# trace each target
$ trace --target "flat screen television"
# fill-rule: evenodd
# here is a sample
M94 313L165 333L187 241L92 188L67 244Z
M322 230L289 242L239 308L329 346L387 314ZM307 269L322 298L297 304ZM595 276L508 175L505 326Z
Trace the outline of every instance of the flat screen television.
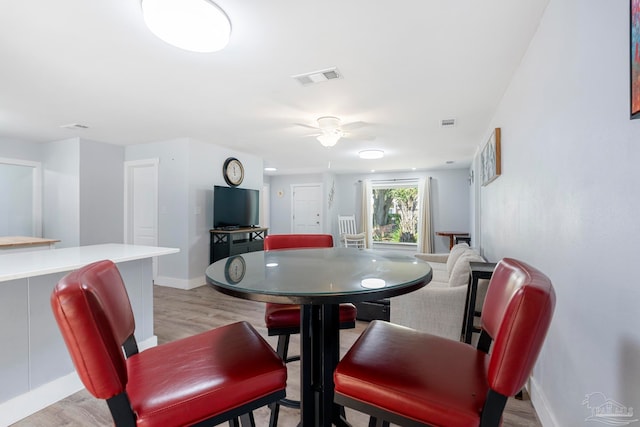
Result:
M213 209L213 228L228 228L237 227L242 228L258 226L259 220L259 190L247 189L234 187L214 186Z

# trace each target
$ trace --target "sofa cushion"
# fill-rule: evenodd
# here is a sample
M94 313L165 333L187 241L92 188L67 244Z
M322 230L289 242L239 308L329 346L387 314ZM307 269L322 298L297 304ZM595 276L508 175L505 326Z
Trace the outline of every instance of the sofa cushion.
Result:
M429 285L430 287L433 283L437 282L441 282L448 286L449 280L449 276L445 269L440 269L432 268L432 279ZM429 263L433 267L434 264Z
M469 249L459 257L449 277L449 286L452 287L467 285L469 282L470 269L469 262L484 262L484 260L475 250Z
M450 276L456 263L460 256L470 249L469 245L466 243L460 243L453 246L450 251L446 264L447 272Z

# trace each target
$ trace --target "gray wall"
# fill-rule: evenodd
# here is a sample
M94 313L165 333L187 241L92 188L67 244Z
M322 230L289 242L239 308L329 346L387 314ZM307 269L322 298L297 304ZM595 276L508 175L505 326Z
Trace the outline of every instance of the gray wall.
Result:
M29 166L25 166L12 164L4 164L0 162L0 236L7 236L11 235L24 236L32 236L34 232L33 221L33 168Z
M16 188L16 176L6 168L0 166L1 170L0 173L0 236L15 235L32 235L33 228L31 221L32 195L31 188L26 189L28 193L21 188ZM0 157L16 160L35 162L42 162L43 150L43 144L21 141L5 137L0 137ZM29 209L28 217L22 214L22 209ZM22 208L15 209L15 205ZM20 170L26 170L21 167Z
M43 144L9 138L0 136L0 157L39 162L43 161Z
M0 138L0 157L43 162L43 236L62 240L55 246L59 248L104 243L122 243L124 236L124 160L159 158L159 246L180 248L180 253L158 258L158 273L173 286L188 288L204 284L204 271L209 264L209 231L212 226L213 185L226 185L222 173L223 160L231 156L239 158L245 166L245 178L240 187L262 190L263 168L262 159L252 155L185 138L124 147L76 138L39 144Z
M291 199L290 188L292 184L322 183L325 195L325 232L338 237L337 215L355 214L359 228L361 214L360 181L367 179L375 180L432 177L432 218L434 225L434 231L445 230L470 231L469 217L470 205L468 175L468 169L451 169L447 170L439 170L377 174L319 174L274 176L269 179L271 195L271 227L269 234L291 233ZM435 237L435 252L448 252L448 238ZM333 185L335 189L333 204L329 208L328 195ZM284 192L282 198L278 194L279 190Z
M213 185L226 185L222 173L224 161L229 157L235 157L242 161L245 171L245 178L240 187L262 190L263 170L262 159L255 156L187 138L180 138L171 140L128 146L124 149L126 161L159 158L159 246L181 248L179 253L162 257L158 261L158 283L186 289L205 284L204 272L209 263L209 231L213 225Z
M640 291L634 268L638 262L639 220L640 202L636 187L640 179L640 120L629 121L629 1L551 0L539 28L495 115L491 128L502 128L502 176L480 191L483 252L492 261L507 256L519 258L539 268L553 280L557 294L557 307L549 334L535 370L531 386L534 402L544 425L568 427L592 424L584 420L592 413L583 403L586 394L599 392L627 407L640 409L640 330L638 326Z
M291 206L292 202L291 185L300 184L322 184L324 179L322 174L305 174L301 175L292 175L272 176L269 181L270 183L270 209L271 213L269 234L284 234L291 233ZM331 233L331 231L325 223L324 228L324 233ZM325 211L324 215L326 220L327 216ZM327 189L323 188L325 194Z
M75 138L66 140L37 144L6 139L0 140L0 157L41 162L43 170L43 189L42 194L43 218L42 237L59 239L58 248L101 243L121 243L123 238L123 173L124 147ZM19 229L5 230L8 235L21 234Z
M52 142L43 145L44 154L43 169L43 235L60 240L56 247L72 247L80 245L80 219L79 215L80 203L79 184L80 162L79 139L75 138L67 140Z
M80 218L80 241L83 246L108 242L113 243L123 243L124 215L124 200L123 196L124 180L124 147L86 140L82 140L80 146L80 178L79 182Z

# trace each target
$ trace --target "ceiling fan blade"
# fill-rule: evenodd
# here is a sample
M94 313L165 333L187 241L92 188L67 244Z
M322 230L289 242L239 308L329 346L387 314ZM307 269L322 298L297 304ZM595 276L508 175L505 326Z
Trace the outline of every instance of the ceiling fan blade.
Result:
M318 127L309 125L302 123L294 123L294 125L299 126L316 130L321 130Z
M361 121L357 121L355 122L347 123L340 126L340 128L346 131L354 130L359 129L368 125L368 123Z

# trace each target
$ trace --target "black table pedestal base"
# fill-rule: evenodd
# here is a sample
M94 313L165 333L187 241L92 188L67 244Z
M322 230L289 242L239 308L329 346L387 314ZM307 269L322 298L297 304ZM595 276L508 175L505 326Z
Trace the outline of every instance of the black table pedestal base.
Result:
M325 304L323 305L303 305L301 311L301 339L300 343L301 365L301 426L349 426L344 416L344 408L334 403L334 392L333 373L340 356L339 331L339 304Z

